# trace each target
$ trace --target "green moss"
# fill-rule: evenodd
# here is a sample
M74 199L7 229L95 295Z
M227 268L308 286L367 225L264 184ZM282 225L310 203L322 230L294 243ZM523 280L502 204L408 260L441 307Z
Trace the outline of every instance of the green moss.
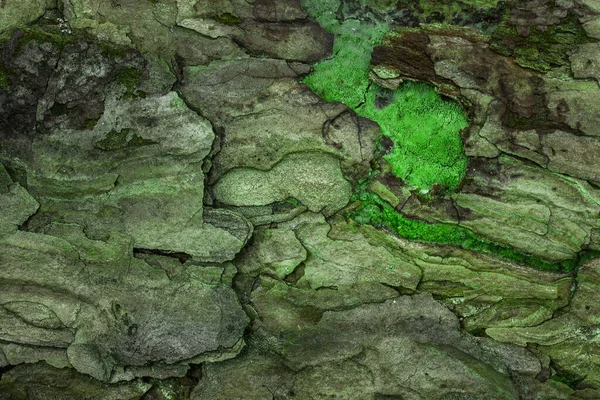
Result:
M302 6L309 14L313 18L317 21L322 28L332 33L338 33L336 32L340 25L337 19L337 13L341 6L340 0L302 0Z
M238 17L230 13L224 13L214 17L215 21L216 21L223 24L230 25L236 25L240 23L241 19Z
M558 382L562 383L568 386L572 389L577 389L577 386L586 378L581 376L570 373L564 371L560 371L555 375L552 376L548 379Z
M491 48L504 55L515 57L515 61L521 66L539 71L546 72L554 68L570 66L569 55L573 49L582 44L596 42L598 41L587 36L577 16L571 13L561 20L559 24L549 26L542 29L532 26L527 34L521 35L518 31L516 26L510 24L510 11L507 11L501 24L493 31Z
M456 103L442 100L434 88L422 83L408 82L403 85L395 92L383 90L374 85L370 87L366 95L365 103L356 111L360 115L376 121L380 126L383 134L391 138L394 145L391 153L383 157L392 165L393 174L408 184L417 186L421 189L431 190L434 185L439 185L447 191L454 191L458 186L465 175L468 162L459 132L468 125L468 121L461 107ZM385 107L378 107L378 103L390 102Z
M550 262L525 253L520 252L506 246L483 239L470 230L454 224L430 224L423 221L408 219L383 200L376 195L367 191L363 188L355 193L352 200L359 202L359 207L349 213L348 217L362 224L369 224L379 227L385 228L403 238L415 241L457 246L469 250L489 253L540 270L558 272L573 272L577 270L578 266L590 259L598 256L600 252L585 252L578 260L568 260L561 262Z
M51 43L55 47L61 51L68 45L75 43L76 39L76 35L70 35L59 33L55 33L39 29L22 28L23 35L18 40L17 52L28 43L32 42L41 43Z
M370 57L374 46L380 43L389 28L385 25L352 19L340 23L337 18L342 8L340 0L303 0L302 5L322 27L335 35L334 56L315 65L312 73L303 80L311 89L325 100L342 102L362 116L375 121L380 125L382 134L390 138L394 145L392 151L383 157L392 165L393 174L403 180L406 184L424 189L436 188L436 192L443 194L457 189L466 172L468 159L464 153L460 132L469 123L462 108L456 103L443 100L435 89L423 83L407 82L394 92L383 89L369 82ZM458 225L442 224L432 224L406 218L378 196L366 190L372 179L365 179L352 198L358 206L347 215L357 222L385 228L401 237L416 241L457 246L465 249L493 254L541 270L567 272L575 271L584 258L599 255L591 252L585 253L577 260L569 260L557 263L541 259L480 237L472 231ZM456 8L456 14L468 8L489 9L499 7L499 2L494 0L423 2L413 2L378 0L361 0L363 5L383 7L400 6L405 3L421 8L421 13L450 12L445 8ZM375 153L380 155L384 151L379 140ZM528 122L519 120L513 121L515 125L522 125ZM570 44L569 39L556 39Z
M10 83L9 80L8 73L2 69L0 69L0 88L6 88L8 87Z
M99 118L94 118L96 119L86 119L85 122L85 128L90 130L94 128L97 124L99 120Z
M156 144L157 142L143 138L135 134L134 133L128 141L128 138L133 131L134 130L127 128L118 131L114 130L109 131L104 139L96 142L95 147L105 151L111 151L122 150L127 148L138 147L147 145Z
M139 69L132 67L123 67L119 72L116 79L117 83L123 86L127 89L126 96L133 96L136 94L135 90L141 82L142 77L142 73Z
M128 53L131 49L127 47L115 45L110 43L97 41L98 39L85 31L76 30L72 34L68 34L56 31L46 30L40 28L20 27L8 32L3 33L0 37L0 46L12 39L14 31L20 31L23 33L17 41L17 45L15 51L18 52L22 47L31 42L40 43L50 43L57 49L62 51L67 46L74 43L78 40L84 40L90 43L97 45L104 56L110 59L117 59L122 57Z
M393 165L393 173L409 185L429 190L437 183L450 191L457 188L465 174L468 161L464 153L459 132L469 124L459 104L442 100L435 90L426 84L409 82L401 86L395 93L384 90L369 82L369 73L371 53L375 45L379 44L387 31L387 26L365 23L355 20L349 20L340 25L328 22L329 29L336 33L333 57L315 65L313 73L303 80L314 92L327 101L339 101L354 109L360 115L378 123L384 135L390 137L394 144L393 152L385 158ZM331 11L323 11L326 15Z

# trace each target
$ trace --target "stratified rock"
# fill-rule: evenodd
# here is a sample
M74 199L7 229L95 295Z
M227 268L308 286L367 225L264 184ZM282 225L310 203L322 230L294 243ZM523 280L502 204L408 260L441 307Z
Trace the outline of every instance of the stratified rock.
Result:
M13 345L39 349L28 354L7 347L4 352L10 364L37 361L30 359L36 355L38 360L46 359L48 349L60 350L67 357L69 366L102 381L128 380L136 376L182 376L187 369L187 363L208 355L214 359L235 355L247 321L232 290L221 283L207 284L188 279L171 281L164 271L131 256L133 240L125 234L113 232L107 241L89 240L76 225L54 224L46 228L47 234L20 232L3 237L0 242L0 263L3 281L0 297L2 326L2 348ZM50 354L49 362L56 362L57 355Z
M208 363L203 365L202 374L202 379L191 395L190 399L195 400L213 399L218 400L250 399L263 400L270 400L274 398L287 398L290 394L290 390L293 385L294 373L283 364L282 360L275 355L263 355L253 349L235 359L219 363Z
M252 16L251 4L239 0L214 2L205 0L199 1L182 0L166 2L142 3L135 1L124 1L117 4L88 0L78 0L74 1L62 0L65 16L73 28L86 30L100 40L127 45L133 44L140 51L157 55L166 60L171 61L176 57L187 65L207 64L213 60L228 56L233 57L245 56L244 52L228 36L232 30L225 29L223 34L215 35L208 32L219 32L219 27L230 28L217 20L226 21L235 14ZM208 24L204 30L195 29L197 22Z
M218 364L206 364L203 369L203 378L192 395L192 399L241 399L250 397L259 399L288 398L374 399L382 395L412 399L480 398L503 399L516 399L536 383L533 378L540 370L540 363L532 354L515 346L504 346L461 334L456 316L427 295L402 297L379 304L370 304L344 311L326 312L319 321L283 336L283 357L265 349L265 343L258 333L247 354L241 357ZM510 377L520 377L519 385Z
M182 93L186 100L212 122L221 137L220 152L213 157L213 166L210 177L211 184L232 168L247 167L265 171L272 168L289 154L304 152L324 152L338 156L343 170L354 179L365 177L379 130L375 124L352 113L342 104L327 103L321 100L304 85L297 82L300 67L306 72L304 66L271 59L246 59L240 60L212 62L209 66L185 67Z
M289 232L281 228L260 230L254 241L235 261L239 271L239 283L247 276L253 283L252 289L244 288L244 296L260 316L260 325L270 332L291 331L319 319L323 311L345 309L367 303L380 302L398 297L400 293L424 292L432 294L460 317L462 328L475 332L494 327L533 327L551 319L557 311L568 304L573 279L566 275L536 271L490 256L442 246L419 244L393 238L387 234L368 226L359 226L337 220L331 225L321 220L301 222ZM286 270L287 276L279 275L271 264L297 253L298 241L305 250L304 258L294 259L295 270ZM289 241L273 240L277 237L288 237ZM260 286L255 282L256 277L260 278Z
M134 247L190 254L199 260L219 262L232 259L251 235L252 227L243 217L231 211L213 212L211 221L204 224L204 180L203 161L211 150L214 134L210 123L188 108L175 92L145 96L135 90L145 72L143 61L137 53L112 59L95 44L79 40L69 43L59 53L51 35L37 33L47 43L29 42L17 52L8 65L13 68L34 57L33 71L11 69L13 76L10 88L18 93L37 93L42 99L36 108L26 107L36 99L25 94L2 112L11 128L3 131L8 145L2 148L0 155L10 164L18 158L27 171L26 184L28 190L41 205L39 213L29 221L29 228L40 230L55 220L80 224L92 236L100 239L116 229L134 237ZM54 74L37 76L34 68L41 68L46 63L56 63ZM12 217L21 225L27 218L15 213ZM33 132L26 135L16 134L21 129ZM13 189L13 199L20 190L18 184ZM41 125L37 120L36 114L43 116ZM89 92L99 92L97 97L89 96Z
M500 362L494 365L481 360L485 352L475 340L460 333L456 317L444 307L426 295L405 296L379 304L364 305L348 311L326 312L316 326L303 329L288 337L284 347L285 364L296 371L303 369L295 385L305 396L318 395L339 398L368 398L377 392L411 399L428 398L434 399L452 395L489 396L495 399L519 399L518 390L508 376L508 368ZM522 372L535 374L540 365L532 355L517 367ZM435 385L426 385L429 380L436 381ZM352 385L357 380L364 385ZM326 378L318 372L326 372Z
M424 80L439 87L441 92L461 100L470 106L472 123L465 135L465 152L472 158L463 186L453 197L453 205L458 206L458 210L441 201L439 207L413 199L402 212L431 221L459 223L491 241L498 242L545 259L558 260L572 259L584 248L597 246L591 233L598 222L600 193L586 181L598 183L594 166L600 154L594 138L598 125L595 121L597 102L584 99L598 91L598 86L589 82L549 78L515 64L513 59L494 52L488 38L473 30L444 27L430 27L419 30L400 29L390 34L382 46L376 48L373 55L373 71L380 84L398 85L398 79L404 78ZM565 16L556 14L543 23L554 24ZM527 19L515 24L529 23Z
M487 334L496 340L505 342L516 343L524 346L529 344L538 346L538 350L549 357L562 372L573 378L584 386L590 384L596 387L600 384L600 359L597 355L600 351L597 340L600 329L600 298L598 290L600 286L600 261L596 259L582 266L577 277L577 288L570 303L569 312L558 316L542 324L527 328L491 328L486 330Z
M239 42L253 54L266 55L272 58L303 62L314 62L331 54L333 46L333 35L325 31L317 23L294 23L286 22L284 23L244 23L240 25L243 35L238 38Z
M0 204L2 204L2 211L0 214L0 236L4 234L16 232L17 228L25 222L30 216L36 212L39 207L39 203L18 183L13 183L10 177L1 163L0 165Z
M600 193L587 182L564 175L554 174L510 157L503 156L495 160L483 160L466 175L464 189L452 197L459 208L460 224L470 228L485 237L509 244L513 247L540 257L560 260L570 258L590 244L592 230L597 222L597 216L600 209Z

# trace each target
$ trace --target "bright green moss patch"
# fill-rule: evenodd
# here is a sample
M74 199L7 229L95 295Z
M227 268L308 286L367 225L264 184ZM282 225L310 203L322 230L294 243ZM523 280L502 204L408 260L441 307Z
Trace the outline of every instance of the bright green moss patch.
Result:
M489 253L540 270L558 272L574 272L583 262L598 256L600 252L587 252L582 255L579 260L568 260L560 262L552 262L540 259L534 256L517 251L506 246L483 239L468 229L455 224L430 224L422 221L409 219L405 217L386 202L374 194L360 189L351 199L359 202L360 206L347 215L357 222L385 228L403 238L420 242L453 245L469 250Z
M391 139L393 146L383 157L392 167L392 173L403 181L410 190L434 190L439 196L457 190L466 172L469 160L464 153L460 132L468 125L468 120L459 103L443 100L434 88L424 83L406 82L395 91L386 90L369 81L370 58L373 48L379 44L388 30L388 26L360 19L348 19L340 23L337 19L348 5L337 0L304 0L302 4L322 27L335 35L334 56L316 64L312 73L303 80L311 89L325 100L343 102L359 115L377 122L383 135ZM575 272L586 257L591 258L599 253L582 253L578 259L559 262L550 262L485 239L468 229L455 224L433 224L406 218L387 202L366 189L373 179L367 179L359 185L358 191L353 195L354 207L348 216L358 222L384 228L403 238L415 241L455 246L470 250L488 253L541 270L561 272ZM459 3L449 1L433 2L411 2L411 7L428 8L433 13L437 7L457 7L457 12L464 7L491 9L499 6L499 2L494 0L466 0ZM403 1L371 0L361 0L363 6L393 7ZM375 154L383 154L380 142Z
M393 174L410 185L429 190L435 185L443 187L445 191L452 191L456 189L465 175L468 162L459 132L469 124L461 107L456 103L442 100L438 93L430 86L422 83L408 82L403 85L395 92L384 91L372 85L368 91L364 105L357 109L358 114L378 122L384 135L390 137L394 145L391 153L383 157L392 165ZM377 105L390 101L383 108Z
M336 34L333 51L335 56L316 64L313 73L305 78L304 82L316 93L327 101L339 101L354 109L364 102L369 83L368 76L372 51L375 46L380 43L387 30L386 26L360 22L356 20L349 20L340 25L326 20L324 23L332 33Z
M395 92L388 92L369 82L370 59L373 48L381 41L387 30L386 26L350 20L338 25L321 16L328 28L336 34L333 57L315 65L314 72L303 80L313 91L328 101L339 101L354 109L357 114L375 121L380 125L383 135L390 137L394 144L392 152L384 158L393 166L392 173L410 186L415 186L423 190L430 190L435 184L451 191L457 188L465 173L468 162L463 150L460 131L469 124L459 104L442 100L434 88L422 83L409 82L403 85ZM321 11L326 15L332 11L323 6Z

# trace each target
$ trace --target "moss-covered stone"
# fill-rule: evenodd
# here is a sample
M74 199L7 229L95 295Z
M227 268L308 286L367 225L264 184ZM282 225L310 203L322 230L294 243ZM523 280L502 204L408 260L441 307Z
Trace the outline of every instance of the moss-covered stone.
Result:
M521 66L544 72L547 72L554 68L569 66L569 55L576 46L597 41L587 35L579 19L574 13L570 13L555 24L547 25L517 25L511 18L511 12L507 11L504 21L493 31L491 48L504 55L515 57L515 61Z
M126 67L120 70L116 78L116 82L126 88L126 95L133 96L136 92L135 93L136 88L140 85L142 78L142 73L139 69L132 67Z
M70 368L55 368L43 362L32 364L25 364L18 366L3 374L0 384L0 400L42 400L54 397L69 400L89 400L101 398L108 398L116 400L128 400L141 397L151 388L151 384L139 380L118 384L109 384L96 381Z
M109 131L104 139L96 142L95 146L102 150L109 151L122 150L131 147L137 147L159 143L152 140L143 138L135 134L132 134L133 130L129 128L124 128L119 131L113 130ZM95 122L91 127L95 126Z
M2 3L0 10L0 34L19 26L27 24L41 17L45 10L46 6L46 0L25 0L27 1L11 2Z

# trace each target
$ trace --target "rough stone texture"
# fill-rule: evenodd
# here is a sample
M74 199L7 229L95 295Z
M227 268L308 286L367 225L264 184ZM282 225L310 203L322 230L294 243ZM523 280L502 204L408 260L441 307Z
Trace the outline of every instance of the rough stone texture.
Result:
M240 309L233 291L221 284L209 285L186 279L170 280L166 273L131 255L132 239L125 234L114 232L107 241L89 240L78 226L56 223L46 228L46 234L19 232L2 238L0 264L2 271L2 347L10 365L28 361L26 347L38 347L42 351L36 356L46 359L44 349L59 349L68 366L102 381L117 381L138 376L169 374L185 374L187 363L206 353L224 349L236 353L235 345L239 341L246 323L246 317ZM46 360L51 363L60 355L48 353L52 359Z
M18 146L8 146L4 156L25 161L28 170L26 187L41 203L40 212L30 222L30 228L41 229L57 217L62 222L79 223L92 237L104 237L112 230L118 230L133 236L135 248L187 253L203 261L223 261L232 259L249 237L252 227L244 218L228 210L228 226L224 230L217 224L203 222L203 198L204 194L202 162L211 150L214 134L210 123L189 109L175 92L141 98L132 93L137 82L124 81L123 76L137 76L144 73L131 67L122 68L113 80L114 92L106 91L103 96L92 100L99 113L96 119L86 118L74 127L72 121L80 118L78 108L83 107L87 90L101 90L99 84L110 83L110 71L118 68L118 63L103 56L96 46L77 42L61 52L56 64L56 74L49 77L42 99L38 104L37 114L46 116L41 127L34 119L22 121L37 132L25 140L6 131L8 143L17 142ZM52 45L41 46L29 43L13 63ZM26 72L22 81L14 86L39 88L35 81L29 85L30 74ZM95 48L94 54L102 64L90 67L89 51ZM10 121L16 110L8 109L5 117ZM73 86L70 76L82 75ZM61 113L51 111L61 104ZM124 94L120 88L124 85L128 92Z
M519 388L508 379L508 373L519 373L532 379L540 370L539 361L529 353L514 346L503 347L495 343L461 335L456 317L428 295L402 297L379 304L364 305L348 311L326 312L318 323L284 336L282 356L261 352L261 340L257 341L243 357L217 364L207 364L203 371L206 377L194 391L192 398L243 399L250 394L255 398L293 398L374 399L383 396L411 399L487 398L498 399L519 399Z
M510 263L464 251L435 246L418 245L405 241L390 238L374 229L338 222L331 226L323 222L304 222L295 229L295 235L306 250L308 256L296 267L301 269L301 274L291 281L294 287L269 278L273 274L264 261L264 239L281 231L265 230L237 262L239 270L245 275L254 276L261 274L261 286L252 293L252 302L263 317L261 322L293 327L285 313L294 308L327 310L345 308L372 301L382 301L416 289L433 294L457 314L466 330L474 331L497 326L535 326L551 318L556 311L568 304L572 279L563 275L531 271Z
M351 193L351 185L344 178L339 166L339 161L329 155L321 153L310 154L304 153L296 153L287 156L267 172L247 168L231 170L221 178L213 188L215 200L225 204L237 206L261 206L292 198L298 200L313 212L322 212L326 215L330 215L344 207L348 203Z
M287 23L246 23L239 25L245 34L237 40L253 54L265 55L270 57L302 62L314 62L331 53L333 45L333 36L325 31L316 23L298 24L293 24Z
M371 122L356 116L341 104L326 103L310 92L306 86L297 82L298 71L306 71L302 65L271 59L245 59L231 62L220 61L204 66L185 68L182 92L187 101L197 109L214 124L216 130L221 132L221 144L219 153L214 157L210 182L214 182L230 169L238 167L248 167L265 171L272 168L288 154L295 153L319 151L336 155L342 159L341 167L353 175L366 174L379 128Z
M54 399L77 400L127 400L140 397L151 388L151 384L145 383L140 380L112 385L92 380L87 376L70 369L58 369L42 363L27 365L20 365L4 374L0 382L0 400L43 400Z
M388 1L210 0L10 2L0 0L0 195L0 399L440 399L598 399L600 384L598 352L600 263L581 250L600 250L598 154L598 48L600 7L596 1ZM395 29L373 53L370 80L393 91L406 79L428 82L465 107L471 124L461 133L470 167L456 194L420 193L391 177L382 155L390 148L374 122L361 118L341 103L326 103L301 82L313 63L332 54L333 37L310 14L329 8L328 18L388 25ZM361 190L377 194L407 218L461 225L482 237L547 261L576 260L581 266L568 274L539 271L505 258L445 245L413 242L347 217L359 204Z
M406 211L411 215L447 222L455 221L494 241L503 243L540 257L557 260L574 258L581 249L593 246L591 234L598 222L598 191L586 181L596 184L595 163L600 154L594 138L597 125L594 121L596 102L585 99L598 91L598 85L591 82L567 81L543 77L514 63L512 59L495 53L485 37L467 29L447 28L433 28L420 31L399 31L373 52L373 70L385 84L385 76L393 76L392 85L397 77L408 77L427 81L439 87L440 91L469 103L472 123L465 135L465 151L472 159L462 190L452 197L459 208L458 215L441 210L431 212L430 208L412 205ZM414 53L418 54L417 60L407 56Z
M0 174L4 174L5 181L0 184L0 202L3 206L3 211L0 217L0 235L16 232L19 226L26 222L29 217L37 211L39 204L19 183L13 183L1 163L0 166Z
M549 357L571 374L577 377L582 381L581 385L590 384L596 386L600 381L600 371L598 367L599 362L596 357L598 350L596 340L600 326L600 321L598 307L598 286L600 282L600 264L597 259L588 263L581 268L578 278L578 287L570 303L569 313L563 315L531 328L497 328L487 330L488 335L496 340L521 344L521 345L532 344L538 345L538 349Z
M0 33L5 32L15 27L34 21L42 16L45 10L47 1L45 0L28 0L13 2L15 1L2 2L0 5Z

